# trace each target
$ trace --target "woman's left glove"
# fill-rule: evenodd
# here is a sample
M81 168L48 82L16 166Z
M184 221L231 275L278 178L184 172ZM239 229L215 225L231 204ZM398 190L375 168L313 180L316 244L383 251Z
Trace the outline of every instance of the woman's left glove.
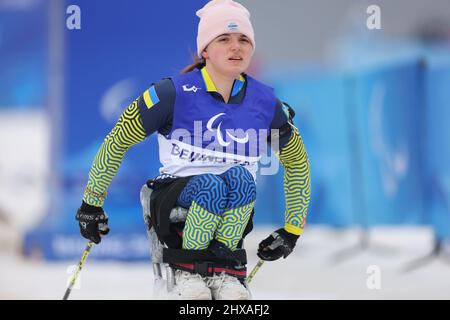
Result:
M267 238L260 242L257 254L260 259L268 261L273 261L278 259L281 257L286 258L293 250L299 237L299 236L288 232L283 228L282 228L275 231Z
M96 244L99 244L101 241L101 236L108 234L109 230L108 221L108 216L104 211L102 207L97 207L88 205L83 200L81 207L77 210L76 218L79 222L80 232L83 237L92 241Z

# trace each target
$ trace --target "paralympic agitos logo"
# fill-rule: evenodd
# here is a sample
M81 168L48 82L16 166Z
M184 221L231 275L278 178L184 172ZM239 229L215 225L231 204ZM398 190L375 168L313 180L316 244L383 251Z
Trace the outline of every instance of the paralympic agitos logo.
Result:
M221 128L222 122L220 121L216 129L213 128L213 123L214 125L215 120L224 115L226 114L224 113L220 113L216 115L212 117L211 117L207 123L207 130L211 132L216 132L217 139L220 145L226 147L230 145L231 141L227 142L223 139L221 131ZM236 137L229 133L229 131L225 130L228 137L232 140L238 143L244 144L248 142L249 141L249 137L247 131L244 138L240 138Z

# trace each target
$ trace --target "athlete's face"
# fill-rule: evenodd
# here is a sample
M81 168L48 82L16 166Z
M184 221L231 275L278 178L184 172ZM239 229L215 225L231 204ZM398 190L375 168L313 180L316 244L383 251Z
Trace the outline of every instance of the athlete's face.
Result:
M218 72L224 75L237 78L242 73L246 71L250 63L253 51L253 47L251 42L247 36L239 33L233 33L229 34L223 34L214 39L206 48L202 54L206 61L212 67Z

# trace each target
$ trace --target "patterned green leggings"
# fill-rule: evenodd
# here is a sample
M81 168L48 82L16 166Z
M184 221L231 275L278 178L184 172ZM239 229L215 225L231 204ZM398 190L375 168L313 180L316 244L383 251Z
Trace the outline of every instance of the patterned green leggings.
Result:
M249 171L243 167L239 166L235 166L220 175L206 174L196 176L192 178L183 190L177 200L177 204L189 209L183 234L183 249L206 249L212 239L216 239L224 244L232 250L236 249L251 215L254 205L256 197L256 186L253 177Z

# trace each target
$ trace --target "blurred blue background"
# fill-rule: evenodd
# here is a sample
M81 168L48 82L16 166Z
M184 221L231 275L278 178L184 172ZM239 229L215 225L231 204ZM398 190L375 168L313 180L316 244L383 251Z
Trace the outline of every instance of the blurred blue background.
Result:
M256 32L257 51L249 73L274 87L280 99L289 103L296 111L295 123L303 137L311 162L312 193L307 225L322 224L341 229L359 227L365 230L380 225L422 225L431 227L437 239L450 239L450 130L447 123L450 118L450 24L450 2L436 0L432 8L423 1L325 1L285 1L281 8L276 2L240 1L250 10ZM0 219L20 231L22 248L27 255L40 255L47 259L77 258L85 240L80 237L74 215L79 206L92 161L105 136L112 128L123 109L154 82L177 73L191 61L191 54L196 51L195 39L198 20L194 12L207 1L55 1L0 1L0 88L1 178ZM148 259L148 248L139 199L140 186L158 173L159 163L156 136L129 150L109 189L105 209L110 217L111 233L99 248L97 257L127 260ZM255 225L282 225L284 216L283 173L281 167L277 175L259 175ZM381 7L381 30L369 30L366 25L368 16L366 9L372 3ZM65 21L72 15L66 12L68 5L78 5L81 13L81 29L68 30ZM27 186L33 186L27 197L19 191Z

